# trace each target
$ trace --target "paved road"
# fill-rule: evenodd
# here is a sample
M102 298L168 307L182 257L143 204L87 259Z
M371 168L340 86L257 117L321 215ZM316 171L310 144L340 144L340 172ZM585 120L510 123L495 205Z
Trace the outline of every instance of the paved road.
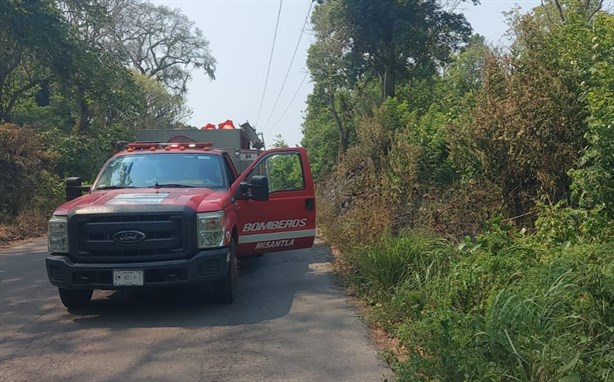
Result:
M325 247L317 244L313 249L272 254L242 262L238 302L231 305L219 305L186 290L111 292L95 291L92 307L72 315L61 305L55 289L48 283L44 269L45 239L38 239L0 250L0 381L320 381L381 381L390 374L369 342L367 332L346 301L342 290L331 273L331 257Z

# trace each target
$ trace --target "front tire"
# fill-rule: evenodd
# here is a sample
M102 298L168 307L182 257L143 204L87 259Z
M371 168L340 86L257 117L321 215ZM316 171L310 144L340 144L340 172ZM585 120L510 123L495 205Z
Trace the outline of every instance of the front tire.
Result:
M58 288L60 298L64 306L69 309L75 309L82 308L89 305L93 293L93 289L70 289Z
M216 300L221 303L231 303L235 301L236 297L238 270L237 257L236 259L237 245L235 239L232 239L230 246L230 262L227 273L223 278L214 282L214 291Z

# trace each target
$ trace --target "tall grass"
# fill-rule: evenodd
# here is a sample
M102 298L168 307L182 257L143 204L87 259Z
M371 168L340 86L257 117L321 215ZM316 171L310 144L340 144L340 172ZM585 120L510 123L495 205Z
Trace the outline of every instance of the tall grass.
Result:
M399 339L402 354L393 363L398 381L510 381L537 382L614 381L614 242L558 246L543 243L539 239L495 223L486 233L457 245L420 230L401 231L394 235L386 232L379 241L362 242L358 236L350 243L351 232L342 233L345 243L341 261L350 265L341 269L345 277L371 306L371 312L379 324ZM333 229L339 231L343 225L338 223Z
M489 356L505 367L505 378L521 381L541 381L571 377L570 371L574 369L579 359L580 353L574 349L572 335L577 317L565 308L568 291L575 286L568 281L572 272L568 270L556 278L551 285L536 290L528 296L523 296L526 290L516 292L506 289L501 290L494 299L485 318L484 331L479 333L489 351Z
M396 237L387 235L378 243L366 249L365 254L358 257L360 272L367 282L373 284L372 287L390 293L403 284L414 289L422 289L434 274L439 273L442 268L446 267L452 252L450 243L421 232L407 231Z
M397 365L399 380L484 381L611 381L614 376L614 329L612 313L614 309L614 246L612 242L599 245L574 246L565 250L532 246L541 250L529 250L517 245L506 248L496 253L481 249L456 258L450 272L432 280L427 287L419 314L409 309L396 331L408 351L407 360ZM463 298L464 293L472 289L476 290L476 298ZM488 265L486 259L497 259ZM537 261L527 261L532 255Z

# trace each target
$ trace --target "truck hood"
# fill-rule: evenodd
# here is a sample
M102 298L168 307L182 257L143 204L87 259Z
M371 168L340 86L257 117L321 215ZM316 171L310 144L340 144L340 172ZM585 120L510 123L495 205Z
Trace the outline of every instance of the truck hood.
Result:
M61 215L66 215L74 209L89 207L125 207L141 205L145 205L152 206L156 205L163 206L186 206L191 208L198 212L202 212L217 211L223 209L223 198L228 195L228 190L218 191L202 188L189 189L183 188L162 188L158 189L144 188L131 189L109 190L96 191L65 203L56 209L54 214Z

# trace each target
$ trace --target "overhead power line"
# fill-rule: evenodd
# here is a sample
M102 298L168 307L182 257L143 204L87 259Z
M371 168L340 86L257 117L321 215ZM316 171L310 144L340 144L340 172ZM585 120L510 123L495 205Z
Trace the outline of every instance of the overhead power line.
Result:
M283 0L280 0L275 29L269 60L268 65L265 81L264 87L262 95L257 118L256 123L257 127L258 123L262 109L265 96L269 77L271 66L275 45L280 19L281 12L283 3Z
M279 92L276 99L273 107L266 121L262 130L266 129L274 113L279 102L284 89L292 67L294 61L298 50L300 45L301 40L306 28L313 5L313 1L310 1L310 5L308 10L298 39L295 48L289 65L282 84Z
M277 127L277 125L281 122L283 118L290 108L292 104L297 96L309 73L307 70L304 76L295 93L284 111L281 116L273 126L273 128Z

